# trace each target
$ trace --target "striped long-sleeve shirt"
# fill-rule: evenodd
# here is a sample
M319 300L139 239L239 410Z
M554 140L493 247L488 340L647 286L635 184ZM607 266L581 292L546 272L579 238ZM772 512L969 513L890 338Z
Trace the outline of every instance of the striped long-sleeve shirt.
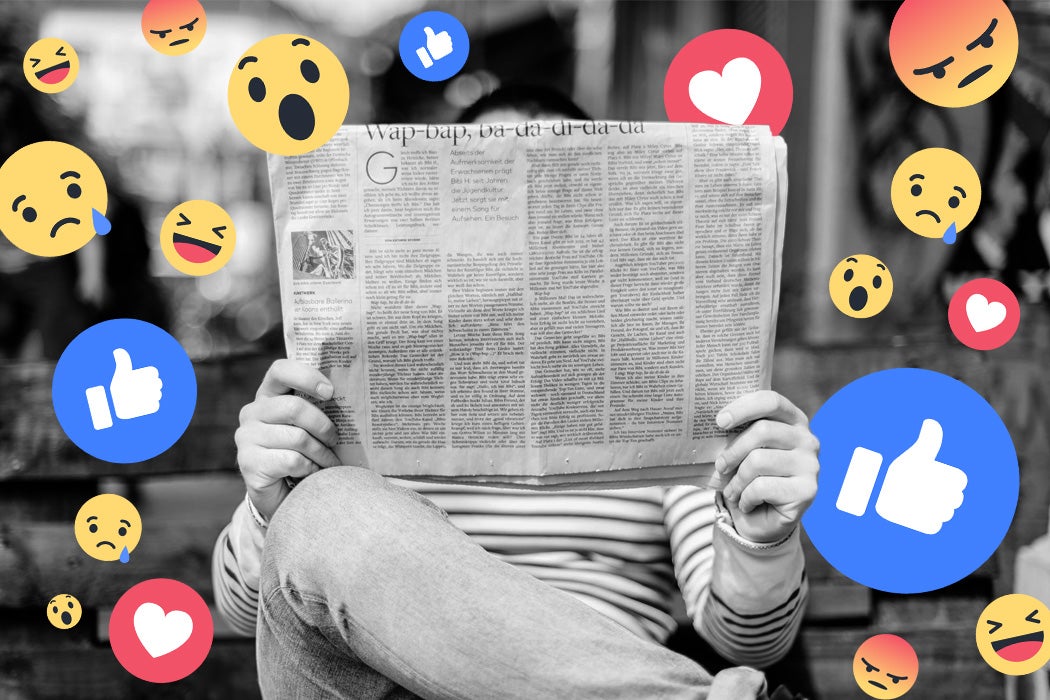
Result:
M392 480L427 497L449 514L449 519L493 555L574 596L643 638L663 643L677 626L670 609L677 584L696 630L725 658L737 664L763 667L781 658L797 635L808 590L798 530L780 542L763 545L751 543L737 534L723 508L715 502L715 491L686 487L552 493ZM255 634L260 562L265 532L242 502L217 541L212 565L217 607L233 628L247 635Z

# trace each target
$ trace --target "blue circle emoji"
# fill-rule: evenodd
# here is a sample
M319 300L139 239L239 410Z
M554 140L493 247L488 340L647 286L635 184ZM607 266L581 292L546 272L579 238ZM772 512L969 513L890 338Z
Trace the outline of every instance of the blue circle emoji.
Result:
M876 372L851 382L832 396L812 418L811 429L821 443L818 495L803 519L805 530L822 556L842 574L863 585L886 592L907 594L931 591L954 583L978 569L999 546L1011 523L1018 502L1019 476L1017 457L1009 432L993 408L975 391L962 382L931 370L902 368Z
M429 82L438 82L446 80L457 74L463 67L469 55L469 38L463 25L452 15L439 11L428 11L415 16L405 26L400 34L399 49L402 63L416 77Z
M66 348L57 363L52 384L53 405L59 422L69 438L85 452L101 460L117 463L141 462L163 453L181 437L193 415L197 394L196 379L192 364L182 346L169 334L151 323L130 319L116 319L97 324L80 333Z

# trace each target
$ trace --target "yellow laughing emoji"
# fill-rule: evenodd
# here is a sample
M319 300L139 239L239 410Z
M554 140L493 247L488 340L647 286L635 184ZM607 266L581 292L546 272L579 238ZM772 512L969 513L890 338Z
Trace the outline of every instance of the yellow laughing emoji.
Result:
M1031 673L1045 665L1050 659L1050 640L1046 639L1050 631L1050 610L1045 603L1034 597L1022 594L1009 594L996 599L986 607L979 617L976 629L976 645L983 659L995 670L1007 675L1023 675Z
M207 200L191 200L178 205L167 215L161 227L160 244L164 256L175 269L186 274L196 276L208 275L222 268L232 256L236 241L236 232L232 219L223 208Z

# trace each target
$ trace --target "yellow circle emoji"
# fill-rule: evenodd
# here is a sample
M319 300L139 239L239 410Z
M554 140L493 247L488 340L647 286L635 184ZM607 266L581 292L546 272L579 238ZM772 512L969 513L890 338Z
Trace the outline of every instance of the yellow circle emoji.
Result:
M150 0L142 12L141 27L142 33L150 47L160 53L171 56L186 54L195 49L202 42L207 26L207 18L204 8L198 0Z
M82 616L82 608L78 599L70 594L60 594L55 596L48 602L46 612L49 622L58 629L69 629L77 625Z
M303 154L322 146L336 133L347 113L349 102L349 83L344 69L336 55L315 39L293 34L282 34L268 37L249 48L232 71L228 85L228 105L233 120L243 136L255 146L267 152L286 156Z
M1046 604L1034 597L1022 594L1007 594L991 602L980 615L976 629L976 642L978 650L986 663L998 672L1008 675L1023 675L1031 673L1044 666L1050 659L1050 610Z
M127 564L130 554L139 542L142 532L141 518L136 508L130 501L116 494L99 494L84 503L77 514L74 526L75 539L85 553L94 558L103 561L120 561Z
M1001 88L1012 72L1018 55L1018 32L1014 17L1003 0L905 0L897 10L889 35L889 52L895 71L907 88L918 97L935 105L952 108L972 105L984 100Z
M981 183L976 171L967 159L954 151L943 148L928 148L918 151L905 159L894 174L891 184L891 202L897 216L908 229L923 237L940 239L949 244L954 243L958 235L975 217L981 201Z
M232 219L223 208L207 200L192 200L180 204L171 210L162 223L160 234L160 244L164 256L175 269L186 274L196 276L208 275L222 268L232 256L236 241L236 232Z
M853 318L869 318L879 313L886 308L892 296L893 290L893 282L890 270L878 259L870 255L856 254L845 258L836 265L829 279L829 293L834 306L844 314Z
M17 247L30 254L48 257L60 256L77 250L90 241L95 234L104 235L110 231L110 223L105 217L108 195L104 179L96 163L84 152L68 144L52 140L27 145L10 156L0 168L0 231Z
M30 85L41 92L52 94L61 92L70 87L76 79L79 71L79 60L76 52L68 42L57 38L43 38L30 45L23 59L23 72Z

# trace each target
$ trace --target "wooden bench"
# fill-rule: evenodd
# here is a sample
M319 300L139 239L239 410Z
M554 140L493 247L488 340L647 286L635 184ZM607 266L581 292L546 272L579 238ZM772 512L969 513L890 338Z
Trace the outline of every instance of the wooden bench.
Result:
M0 365L0 636L0 698L80 698L85 700L136 697L257 698L253 641L233 637L216 616L216 639L210 656L196 673L172 686L157 686L137 680L118 665L106 643L106 615L121 594L138 581L157 576L183 580L211 601L210 559L213 542L244 492L235 467L234 431L240 407L250 400L271 358L233 357L196 364L199 395L195 417L183 438L165 454L142 464L116 465L89 458L66 439L54 416L50 396L52 367L44 364ZM850 674L851 655L863 639L882 631L903 633L913 643L922 660L920 697L927 699L966 697L970 700L1002 698L1002 679L979 659L972 638L976 617L991 597L1009 591L1015 548L1046 532L1050 485L1045 475L1050 453L1045 417L1050 406L1050 384L1040 354L1015 341L993 356L957 349L946 351L942 343L911 347L813 349L778 348L774 386L810 413L846 382L869 372L892 366L923 366L962 378L991 401L1010 428L1022 463L1022 499L1013 525L1000 551L974 575L954 587L922 596L876 594L839 576L810 546L807 550L812 596L800 646L817 698L861 697ZM123 492L137 504L143 519L144 534L128 565L94 561L81 552L72 535L72 519L84 501L102 491ZM45 603L58 592L78 596L86 612L79 626L63 632L50 626L45 619Z

